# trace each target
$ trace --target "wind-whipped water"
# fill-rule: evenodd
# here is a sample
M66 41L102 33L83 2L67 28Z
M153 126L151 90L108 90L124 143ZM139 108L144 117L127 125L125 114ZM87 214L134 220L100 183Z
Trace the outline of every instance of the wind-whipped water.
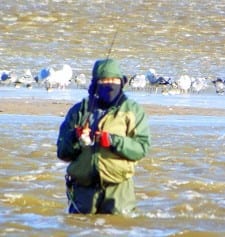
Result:
M129 217L101 215L94 216L84 215L67 215L67 203L64 180L66 164L56 158L56 141L59 126L63 119L62 117L52 116L8 115L0 115L0 155L1 159L0 174L0 204L0 214L1 236L38 236L42 235L49 236L166 236L189 232L191 236L198 236L198 232L209 234L215 234L205 236L222 236L225 232L224 222L225 216L225 205L224 196L225 192L224 171L225 143L225 121L223 117L203 116L153 116L149 118L152 137L152 150L146 158L140 161L136 168L135 184L138 212Z
M218 77L224 77L225 72L224 43L225 32L224 27L225 1L207 0L185 0L175 1L155 0L151 1L139 0L100 0L96 1L72 0L1 0L0 17L0 70L12 70L17 74L22 75L25 69L30 69L35 76L40 69L51 66L59 68L65 63L71 65L75 74L84 73L89 76L95 59L106 57L110 51L110 55L120 60L125 74L132 75L139 73L144 73L151 68L155 69L158 74L176 79L184 74L196 77L204 77L211 79ZM116 39L111 49L111 44L117 31Z
M64 179L66 164L56 158L56 140L59 126L64 118L55 116L0 115L0 218L0 236L60 236L152 236L156 237L171 236L225 236L225 181L224 177L225 137L225 117L203 116L150 116L149 121L152 137L152 149L148 156L138 164L135 177L135 187L139 211L131 217L100 215L95 216L83 215L68 215ZM66 62L72 66L74 74L84 73L90 77L92 65L97 58L107 57L114 34L118 32L110 56L120 59L125 74L145 73L149 68L155 68L159 75L166 76L176 79L183 74L211 79L225 75L224 41L224 27L225 1L208 0L190 1L185 0L177 1L146 1L140 0L136 1L100 0L96 1L50 0L37 1L33 0L2 0L0 12L0 70L10 70L19 75L23 75L25 69L30 69L34 77L41 68L53 66L57 68ZM126 92L133 98L141 103L211 108L224 108L224 96L210 95L187 95L167 96ZM28 90L23 87L19 90L3 87L0 91L0 98L27 98L50 99L77 101L85 95L88 91L78 90L55 91L50 93L43 90Z

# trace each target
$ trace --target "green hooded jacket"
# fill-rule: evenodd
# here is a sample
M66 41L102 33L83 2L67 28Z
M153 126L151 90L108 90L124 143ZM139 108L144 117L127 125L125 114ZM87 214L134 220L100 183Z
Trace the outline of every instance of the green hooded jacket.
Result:
M113 106L99 119L96 130L109 132L111 136L111 148L103 148L96 142L91 146L81 146L75 134L74 129L75 127L84 125L84 121L88 118L92 118L88 111L88 99L84 99L79 103L74 105L69 111L63 123L61 124L57 143L57 154L59 159L70 162L66 172L78 183L81 185L88 186L94 183L96 177L100 177L100 182L109 183L120 183L130 178L134 175L134 168L137 161L145 157L149 151L150 145L150 134L148 122L148 118L142 107L137 104L136 102L125 97L118 107Z

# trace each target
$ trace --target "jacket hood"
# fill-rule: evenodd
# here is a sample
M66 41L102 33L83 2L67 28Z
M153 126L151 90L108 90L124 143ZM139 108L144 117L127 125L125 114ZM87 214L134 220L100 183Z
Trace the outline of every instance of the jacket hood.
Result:
M123 75L119 64L118 61L117 61L113 59L104 59L102 60L97 60L94 65L92 72L92 77L94 80L98 80L104 78L118 78L123 79Z

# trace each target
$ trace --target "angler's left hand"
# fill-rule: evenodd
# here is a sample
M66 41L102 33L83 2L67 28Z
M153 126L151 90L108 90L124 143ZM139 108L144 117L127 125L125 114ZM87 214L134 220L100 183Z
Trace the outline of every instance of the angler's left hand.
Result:
M96 136L96 140L98 141L101 146L107 148L111 146L111 137L109 132L105 131L96 131L95 136Z

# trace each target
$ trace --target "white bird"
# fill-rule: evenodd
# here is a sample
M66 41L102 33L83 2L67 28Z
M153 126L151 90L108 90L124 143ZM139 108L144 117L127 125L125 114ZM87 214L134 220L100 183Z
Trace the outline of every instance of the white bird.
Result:
M193 79L191 87L193 91L193 92L197 92L198 93L203 90L207 88L208 86L206 79L207 78L199 77L198 78L194 78L194 81Z
M13 83L17 80L17 75L12 71L7 70L4 70L0 71L0 83L6 85L11 85Z
M19 87L24 86L28 88L32 88L32 86L35 82L35 81L30 69L26 69L25 71L24 69L24 74L16 79L14 82L14 84L16 88L21 88Z
M158 78L157 77L156 70L151 68L147 71L146 76L145 74L147 81L148 79L151 84L152 84L156 83Z
M61 70L55 70L52 68L49 69L49 75L45 80L45 86L48 91L52 89L53 88L64 89L70 84L73 74L72 68L69 65L65 64L64 64Z
M81 73L75 77L75 82L77 86L78 87L82 87L80 88L85 87L86 84L87 86L87 79L85 74L83 73Z
M178 87L178 90L179 88L182 92L187 93L190 88L191 88L192 82L192 78L187 75L181 75L179 79L176 80L176 83Z
M0 81L5 81L9 79L10 77L10 75L11 71L4 70L0 72L1 78L0 76Z
M217 78L217 79L212 81L212 82L214 85L216 89L216 93L220 95L224 94L225 90L225 80L221 79L222 78Z
M147 83L146 76L144 75L137 75L139 74L135 75L136 76L132 77L129 83L132 88L135 89L144 89L146 87Z
M37 83L39 83L43 81L45 79L50 75L50 69L48 68L44 68L42 69L41 69L36 77L34 78Z
M163 91L168 91L168 90L172 83L172 79L169 77L161 76L157 75L156 70L154 69L149 69L147 73L146 74L146 78L149 82L153 90L154 88L156 94L159 88L160 88L162 93Z

